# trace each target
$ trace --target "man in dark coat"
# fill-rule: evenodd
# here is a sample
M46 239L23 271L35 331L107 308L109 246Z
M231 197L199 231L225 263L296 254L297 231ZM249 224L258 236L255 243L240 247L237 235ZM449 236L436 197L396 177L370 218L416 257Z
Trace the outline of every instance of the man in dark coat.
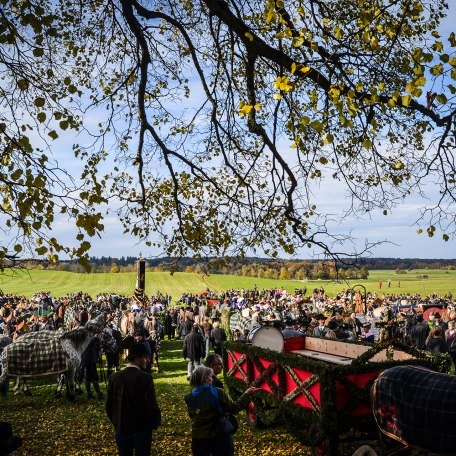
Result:
M174 311L172 310L168 310L166 311L165 320L165 330L168 337L168 340L174 339L175 331L175 325L173 315L174 317Z
M115 328L110 323L111 332L112 330L112 335L116 342L117 348L115 352L106 352L107 368L107 376L108 378L112 375L113 371L119 370L120 362L120 353L122 349L122 341L123 343L121 332Z
M422 315L417 315L415 319L416 319L416 324L412 327L410 335L411 339L416 347L420 350L426 350L426 340L429 334L430 330L429 326L423 319Z
M227 339L226 333L225 333L224 329L219 327L221 323L217 322L214 322L212 332L211 330L210 339L211 342L215 353L221 356L222 354L222 343L226 341Z
M197 366L201 365L202 360L205 356L205 342L203 337L200 333L198 324L193 324L192 331L184 338L183 356L188 362L188 371L187 380L189 380L191 375L193 371Z
M97 370L97 364L101 359L101 350L99 338L94 338L89 344L81 356L81 362L80 369L77 375L77 379L80 383L85 378L85 385L88 398L93 399L94 396L91 390L91 384L93 384L95 392L96 392L99 400L103 399L103 394L100 389L99 382L99 378Z
M184 320L181 324L179 330L179 335L181 339L185 339L186 336L191 333L193 324L193 320L190 315L186 315Z
M148 360L148 353L144 344L134 344L129 351L129 365L124 369L113 374L109 379L106 406L106 410L108 417L115 427L117 444L120 456L132 455L135 450L135 456L149 456L151 453L152 431L158 428L161 423L161 413L157 401L152 376L144 371Z

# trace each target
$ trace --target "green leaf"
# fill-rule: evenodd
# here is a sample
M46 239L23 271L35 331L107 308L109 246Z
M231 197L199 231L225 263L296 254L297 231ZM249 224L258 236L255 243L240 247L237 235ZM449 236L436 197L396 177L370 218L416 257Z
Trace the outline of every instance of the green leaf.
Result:
M44 55L44 51L43 48L35 48L33 51L33 55L36 57L40 57Z
M448 40L450 42L451 46L456 47L456 36L454 32L450 33Z
M447 100L447 97L443 94L438 94L436 98L439 103L442 104L446 104Z
M20 90L24 91L28 89L29 85L29 82L27 80L23 79L19 80L18 80L17 84Z
M41 113L38 113L37 117L38 121L42 123L45 122L46 118L46 114L43 112L39 112Z
M338 27L335 27L334 31L334 35L337 39L341 39L344 35L344 34L343 30Z
M438 76L442 74L444 69L443 66L443 64L439 63L431 68L430 73L435 76Z
M42 97L37 97L34 101L35 106L39 107L43 107L45 103L45 99Z
M48 137L49 136L54 140L58 138L58 135L56 131L54 130L52 130L52 131L48 133Z
M44 255L48 250L49 249L45 246L42 246L35 249L35 251L36 251L38 255Z

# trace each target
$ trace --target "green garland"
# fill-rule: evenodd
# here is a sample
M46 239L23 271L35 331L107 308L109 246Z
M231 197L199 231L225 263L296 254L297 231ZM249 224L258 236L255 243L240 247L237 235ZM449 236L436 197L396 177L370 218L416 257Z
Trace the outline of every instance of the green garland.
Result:
M365 353L353 361L351 365L336 365L303 357L298 355L281 353L263 349L238 342L225 342L224 347L225 366L227 361L228 354L226 350L246 354L249 368L247 373L249 385L255 380L251 367L254 362L260 358L280 365L278 369L279 379L279 389L275 396L265 391L254 395L254 399L259 419L266 425L276 422L286 423L288 428L302 441L312 445L327 436L335 445L338 439L338 435L351 428L360 429L373 429L375 424L372 416L351 417L350 413L360 405L370 403L370 388L376 376L362 389L348 381L345 377L350 374L377 372L396 366L405 364L404 362L391 360L376 362L368 361L376 354L390 347L401 350L416 357L406 361L410 365L423 365L442 372L448 372L451 364L450 356L444 355L433 355L396 341L386 341L374 345ZM284 386L286 373L283 366L308 371L317 376L320 384L320 412L302 407L292 402L282 400L285 396ZM225 380L230 393L237 398L248 386L245 382L237 378L227 376L225 371ZM337 411L336 404L336 381L340 382L353 396L341 410Z

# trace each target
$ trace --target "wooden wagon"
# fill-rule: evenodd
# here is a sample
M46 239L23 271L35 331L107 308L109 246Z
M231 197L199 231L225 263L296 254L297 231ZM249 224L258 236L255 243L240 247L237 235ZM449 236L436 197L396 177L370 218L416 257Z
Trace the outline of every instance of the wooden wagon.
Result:
M252 385L263 390L255 395L247 410L247 423L253 426L265 426L283 424L305 444L312 447L313 455L339 455L339 444L345 439L353 439L354 432L365 436L370 432L376 436L376 429L370 405L370 389L378 374L387 368L403 364L421 365L439 369L439 359L396 342L372 346L313 337L303 337L284 340L283 349L278 351L247 344L229 342L225 346L224 360L225 364L225 379L231 394L235 397Z

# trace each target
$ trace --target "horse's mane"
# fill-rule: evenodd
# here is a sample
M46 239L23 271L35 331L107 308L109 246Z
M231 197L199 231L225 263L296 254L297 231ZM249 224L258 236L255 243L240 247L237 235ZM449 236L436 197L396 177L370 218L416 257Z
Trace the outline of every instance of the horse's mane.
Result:
M76 345L78 345L85 341L88 335L88 331L85 327L81 327L66 332L59 338L62 340L69 340L75 344Z

